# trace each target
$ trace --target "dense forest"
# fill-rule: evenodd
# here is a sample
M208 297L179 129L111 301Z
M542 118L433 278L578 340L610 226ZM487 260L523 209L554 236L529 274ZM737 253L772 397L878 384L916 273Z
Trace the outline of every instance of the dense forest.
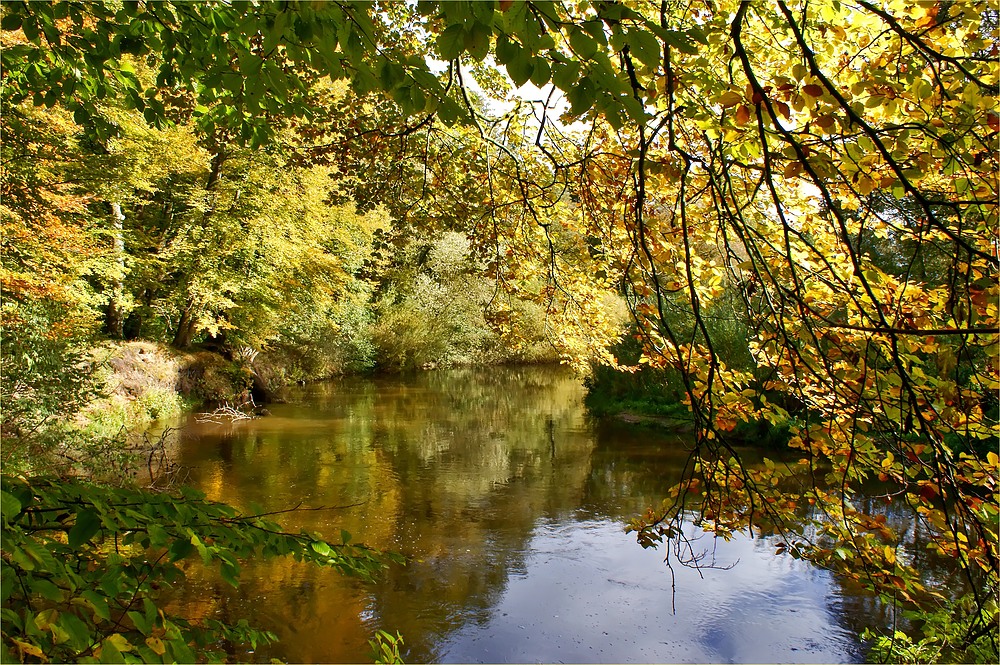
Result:
M595 403L685 415L695 432L683 480L629 528L642 546L682 541L685 515L716 537L765 531L784 538L775 555L803 558L866 587L885 603L912 612L921 631L873 637L873 660L996 662L998 645L1000 367L998 181L1000 15L991 2L648 0L478 0L470 2L63 2L3 3L0 203L2 306L2 660L29 662L191 662L225 656L218 640L255 643L270 636L247 625L192 621L163 612L159 591L182 575L178 563L197 558L235 585L247 556L293 556L368 579L398 557L318 534L286 532L269 517L209 501L189 489L139 487L131 481L120 427L140 420L135 411L108 419L107 369L156 358L178 364L188 400L219 401L346 372L398 371L458 364L562 361L586 377ZM935 588L903 554L899 535L857 494L872 483L915 515L936 551L957 561L964 590ZM736 445L756 438L792 453L791 462L743 465ZM181 407L173 373L138 408L147 420ZM382 660L398 657L391 635L376 640Z

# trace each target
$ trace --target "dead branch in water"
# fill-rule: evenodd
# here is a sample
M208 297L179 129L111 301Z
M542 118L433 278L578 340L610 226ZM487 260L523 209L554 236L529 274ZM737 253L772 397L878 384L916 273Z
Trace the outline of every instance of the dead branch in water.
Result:
M254 419L259 417L256 412L257 406L252 397L247 401L235 406L225 402L214 410L210 412L203 413L196 416L196 421L200 423L212 423L216 424L231 423L238 421Z

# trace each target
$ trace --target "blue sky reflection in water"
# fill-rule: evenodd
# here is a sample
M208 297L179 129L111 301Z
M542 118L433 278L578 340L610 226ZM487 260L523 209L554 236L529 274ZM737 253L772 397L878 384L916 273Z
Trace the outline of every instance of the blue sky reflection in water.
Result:
M856 634L867 623L868 601L845 592L831 575L788 557L775 557L770 539L696 540L721 569L696 570L674 565L676 596L662 550L644 550L622 531L625 521L660 501L678 475L685 456L684 439L619 424L593 422L582 407L582 387L569 373L549 368L495 368L430 372L407 378L347 379L305 388L288 404L272 405L270 417L223 426L189 423L182 432L176 459L190 469L190 482L215 499L274 511L298 504L341 508L288 514L282 521L290 530L305 528L338 540L341 527L371 546L399 551L413 559L409 566L392 569L374 586L343 579L334 572L280 560L246 564L238 591L195 569L177 601L192 617L243 618L278 634L281 643L235 658L265 662L273 656L292 662L362 662L369 659L367 642L377 627L404 634L406 662L787 662L854 662L862 657Z
M744 537L716 544L708 536L696 542L696 546L715 551L714 563L731 569L695 569L674 565L676 594L672 602L671 576L663 564L663 549L644 551L638 546L620 547L621 523L606 520L594 521L581 514L574 519L541 521L529 542L526 570L509 578L505 593L484 622L467 624L446 640L437 654L446 662L563 662L828 663L849 661L861 657L854 634L838 624L840 591L829 575L794 560L774 557L771 549Z

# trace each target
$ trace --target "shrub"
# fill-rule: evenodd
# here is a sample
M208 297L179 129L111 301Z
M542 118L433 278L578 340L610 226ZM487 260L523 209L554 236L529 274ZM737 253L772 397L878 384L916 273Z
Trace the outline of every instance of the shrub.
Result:
M54 662L192 662L225 658L219 640L251 645L274 640L273 635L250 627L244 620L232 625L213 620L195 622L170 614L161 603L160 592L184 577L181 566L192 560L219 570L223 580L235 587L239 585L240 561L249 556L286 556L334 568L347 575L369 580L391 562L403 562L400 556L382 554L350 542L350 535L342 531L342 543L334 543L304 532L293 534L261 516L245 514L227 505L208 501L198 492L183 489L180 495L101 486L86 481L36 477L28 480L3 475L0 508L4 547L4 573L1 588L2 662L30 659Z

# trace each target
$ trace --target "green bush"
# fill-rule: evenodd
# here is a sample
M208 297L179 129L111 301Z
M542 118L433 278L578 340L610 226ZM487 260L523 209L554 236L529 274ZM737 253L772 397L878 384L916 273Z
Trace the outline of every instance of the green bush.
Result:
M0 477L0 511L4 548L4 572L0 586L1 662L33 660L56 662L195 662L225 659L219 640L251 645L274 640L273 635L250 627L244 620L231 625L214 620L190 621L166 612L160 596L164 589L184 578L181 566L186 561L200 561L203 566L217 569L228 584L238 586L242 560L250 556L287 556L336 569L344 574L369 580L388 564L403 559L350 543L350 535L342 531L340 543L332 543L312 533L292 534L260 516L245 514L227 505L208 501L198 492L183 489L179 496L127 488L111 488L76 479L34 477L29 480L7 476Z
M50 459L50 453L62 446L72 429L69 422L81 408L98 394L98 385L93 379L93 366L88 360L86 330L72 326L57 330L56 322L67 319L72 313L65 305L44 300L16 302L8 298L2 304L0 370L0 455L7 471L44 468Z
M882 634L869 629L861 637L869 642L868 663L898 663L904 665L926 663L1000 663L998 648L998 615L996 598L987 599L988 605L982 614L972 611L976 601L970 593L930 613L915 611L903 613L908 620L920 625L918 638L896 629L890 634Z
M625 412L654 416L675 416L688 413L683 403L685 389L679 373L674 370L663 370L642 365L634 372L625 372L603 365L593 367L592 373L585 381L586 392L585 403L589 411L598 417ZM643 347L633 329L612 350L619 364L637 366Z

